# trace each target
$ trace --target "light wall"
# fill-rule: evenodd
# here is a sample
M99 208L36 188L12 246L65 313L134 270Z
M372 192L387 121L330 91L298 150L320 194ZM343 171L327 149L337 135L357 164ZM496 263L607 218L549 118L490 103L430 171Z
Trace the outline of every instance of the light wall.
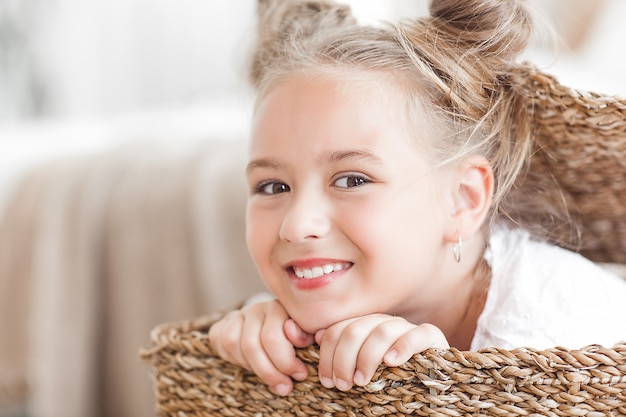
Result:
M193 0L1 0L0 5L0 25L13 27L13 50L0 43L0 81L0 123L38 116L74 119L124 114L138 110L223 101L238 103L237 98L249 95L245 78L245 61L254 33L255 0L231 0L224 2ZM563 47L557 52L540 45L532 49L528 56L548 71L557 73L567 83L581 88L626 95L626 84L622 76L626 69L626 55L621 53L626 35L622 19L626 14L626 2L618 0L529 0L543 20L556 26L568 41L581 34L573 51ZM359 18L369 22L379 18L393 20L401 16L426 14L427 0L348 0Z

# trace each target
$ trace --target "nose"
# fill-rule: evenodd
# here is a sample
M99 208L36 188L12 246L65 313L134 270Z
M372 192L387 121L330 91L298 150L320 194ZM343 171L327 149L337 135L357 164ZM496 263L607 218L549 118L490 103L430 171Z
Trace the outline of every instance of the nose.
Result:
M288 242L294 243L298 243L313 239L318 239L323 237L330 231L331 225L331 221L329 217L327 203L318 195L315 196L302 194L292 193L291 199L288 206L282 221L279 233L280 238Z

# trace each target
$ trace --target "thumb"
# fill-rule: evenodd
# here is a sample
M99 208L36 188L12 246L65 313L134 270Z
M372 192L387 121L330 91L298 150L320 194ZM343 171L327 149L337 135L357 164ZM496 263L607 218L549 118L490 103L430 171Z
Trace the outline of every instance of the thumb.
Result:
M292 319L287 319L284 324L284 331L287 338L295 347L299 348L303 348L313 344L314 340L314 336L308 333L301 329L299 325Z

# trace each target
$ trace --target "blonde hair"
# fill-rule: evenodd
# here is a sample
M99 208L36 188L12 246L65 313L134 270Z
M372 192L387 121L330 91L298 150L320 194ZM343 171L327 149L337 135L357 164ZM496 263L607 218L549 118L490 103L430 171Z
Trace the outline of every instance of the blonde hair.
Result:
M296 74L321 68L386 72L401 84L411 111L430 110L444 127L433 144L441 163L456 161L470 154L480 154L490 160L496 181L492 214L497 215L499 204L529 163L532 148L531 113L520 87L523 83L519 76L521 66L514 61L528 44L532 32L530 14L519 0L433 0L430 5L430 16L377 27L359 26L352 16L349 7L325 1L263 0L259 3L259 21L257 45L251 63L250 78L260 98L282 81Z

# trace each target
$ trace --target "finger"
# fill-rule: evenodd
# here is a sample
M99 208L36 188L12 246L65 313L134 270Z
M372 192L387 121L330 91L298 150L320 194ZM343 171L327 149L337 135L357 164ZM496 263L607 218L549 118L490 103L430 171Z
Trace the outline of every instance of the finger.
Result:
M311 334L306 332L300 328L294 320L288 319L284 324L284 331L287 338L295 347L302 348L309 346L314 343L314 336Z
M318 375L321 383L324 387L331 388L335 386L333 375L333 363L336 346L343 330L352 320L346 320L333 325L327 329L320 330L315 334L316 343L320 346L318 366Z
M292 345L299 348L303 348L312 345L314 342L314 335L306 332L300 328L294 320L290 319L284 323L284 330L288 340L292 343ZM293 372L288 373L293 379L301 381L305 379L308 375L308 370L304 363L298 359L298 363L303 365L297 365L298 368Z
M297 380L301 380L305 379L308 373L306 367L302 361L296 357L296 353L293 344L288 338L285 332L286 322L291 321L282 306L278 302L268 305L264 324L260 335L263 348L267 352L272 363L279 372L292 377Z
M218 355L218 356L227 361L251 370L250 366L243 354L241 348L241 342L243 323L243 317L239 311L234 311L226 315L219 321L213 324L209 330L209 342Z
M278 370L270 358L266 349L261 340L261 335L265 320L257 320L258 315L254 315L254 320L251 315L250 319L244 321L241 343L242 352L245 358L250 365L252 371L265 383L280 395L285 395L291 392L292 386L291 378ZM262 306L254 305L255 309Z
M449 344L443 332L436 326L429 324L422 324L411 329L401 336L391 347L384 357L384 363L389 366L397 366L407 361L414 355L430 348L434 348L445 349L449 348Z
M382 320L373 328L363 344L358 354L353 380L356 385L363 386L370 382L378 366L383 363L383 359L390 349L400 338L416 326L399 317L388 317L388 320Z
M369 336L371 329L376 327L379 322L386 319L379 315L373 315L342 322L327 329L323 338L321 349L325 351L320 353L320 362L323 374L326 377L327 368L330 364L333 383L337 388L344 391L350 389L354 383L354 379L359 353L365 341ZM329 362L322 363L322 360Z
M321 346L324 333L325 333L325 329L321 329L317 331L314 336L315 341L319 347L320 346Z

